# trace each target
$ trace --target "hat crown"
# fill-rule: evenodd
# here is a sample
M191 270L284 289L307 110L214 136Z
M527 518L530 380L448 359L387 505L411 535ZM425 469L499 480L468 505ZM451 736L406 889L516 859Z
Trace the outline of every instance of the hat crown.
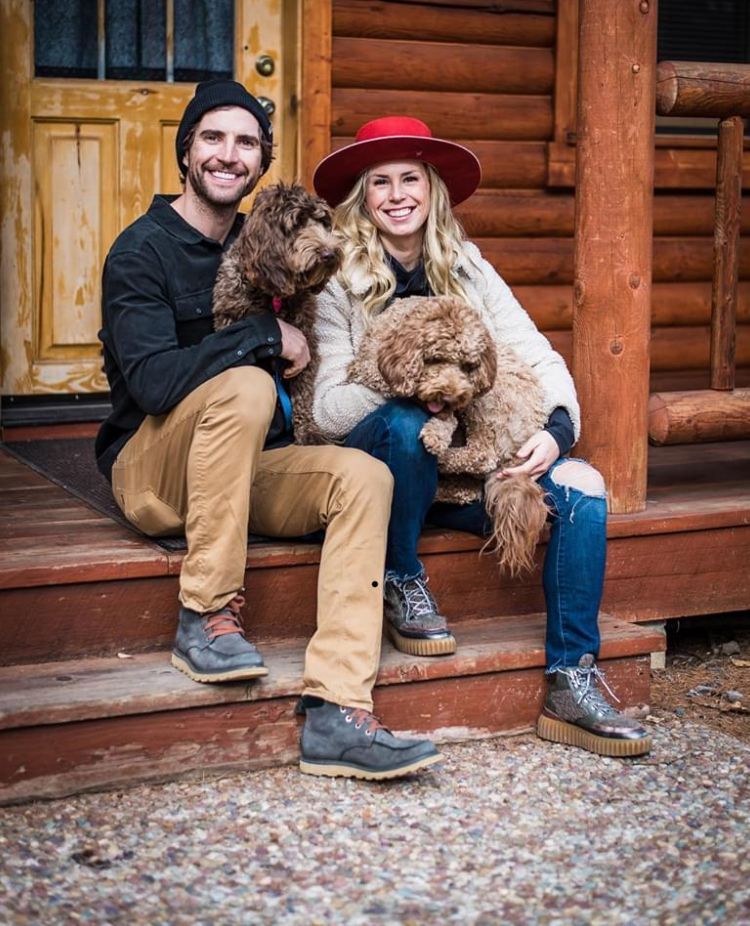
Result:
M379 117L364 124L357 132L355 137L357 142L405 136L410 136L433 138L432 133L429 127L422 121L413 117L395 116Z

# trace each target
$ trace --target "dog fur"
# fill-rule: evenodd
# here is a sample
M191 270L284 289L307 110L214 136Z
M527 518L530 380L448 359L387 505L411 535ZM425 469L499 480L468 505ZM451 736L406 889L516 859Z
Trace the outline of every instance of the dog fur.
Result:
M397 301L370 324L349 371L349 378L388 396L415 398L433 413L420 435L426 449L437 456L441 476L436 500L465 504L483 497L493 530L486 546L497 550L500 567L514 575L532 567L534 552L549 513L539 482L521 474L498 480L497 471L518 462L515 455L520 446L547 423L541 386L530 368L511 349L497 344L477 312L461 299L446 297L412 297Z
M312 417L312 392L318 361L314 334L315 294L319 293L340 265L342 256L340 240L332 230L332 211L325 201L309 193L301 185L277 183L259 192L236 240L225 254L218 272L213 294L214 327L218 330L249 315L275 311L274 302L278 307L278 317L300 329L307 339L312 361L300 374L290 380L295 440L299 443L321 442Z

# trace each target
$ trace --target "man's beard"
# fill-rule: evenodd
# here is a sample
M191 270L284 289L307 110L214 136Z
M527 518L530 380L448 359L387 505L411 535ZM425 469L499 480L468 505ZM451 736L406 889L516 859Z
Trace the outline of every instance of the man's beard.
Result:
M188 172L188 178L191 188L199 199L212 208L219 209L236 208L241 200L253 190L259 177L247 174L241 187L234 191L228 189L224 190L209 187L205 180L206 168L202 165L190 165Z

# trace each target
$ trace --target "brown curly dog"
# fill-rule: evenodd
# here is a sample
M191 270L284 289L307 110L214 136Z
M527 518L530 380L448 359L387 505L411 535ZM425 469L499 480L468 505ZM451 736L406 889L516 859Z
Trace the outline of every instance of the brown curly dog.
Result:
M325 201L309 193L300 185L279 183L266 188L259 193L237 239L225 254L218 272L213 294L214 325L217 330L249 315L265 312L274 313L299 329L306 335L312 363L289 383L292 395L295 440L300 443L315 442L317 436L312 417L312 389L318 362L313 327L316 295L340 266L342 253L339 239L332 230L332 211Z
M543 491L537 482L524 474L497 479L496 472L517 462L515 455L520 446L546 423L541 386L529 367L511 350L497 343L477 312L461 299L446 297L415 297L399 300L371 322L349 371L349 378L385 395L415 398L434 414L420 432L425 448L437 456L441 477L436 500L466 504L483 496L493 529L485 548L496 548L500 566L514 575L532 567L534 552L549 513Z

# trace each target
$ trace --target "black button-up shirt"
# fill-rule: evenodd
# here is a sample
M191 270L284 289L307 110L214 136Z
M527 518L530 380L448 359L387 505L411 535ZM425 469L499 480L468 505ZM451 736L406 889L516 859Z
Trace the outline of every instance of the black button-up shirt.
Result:
M101 427L95 443L98 467L109 479L116 456L147 415L160 415L168 412L198 386L228 368L239 365L261 365L270 371L273 359L281 353L281 336L277 320L271 315L255 315L215 332L213 328L212 291L222 255L235 239L245 218L239 214L224 244L206 237L186 222L169 204L174 197L155 196L148 212L123 231L110 250L103 271L102 302L103 326L98 335L104 346L104 368L111 390L113 411ZM289 442L291 436L285 432L282 410L278 407L265 446L278 446Z

